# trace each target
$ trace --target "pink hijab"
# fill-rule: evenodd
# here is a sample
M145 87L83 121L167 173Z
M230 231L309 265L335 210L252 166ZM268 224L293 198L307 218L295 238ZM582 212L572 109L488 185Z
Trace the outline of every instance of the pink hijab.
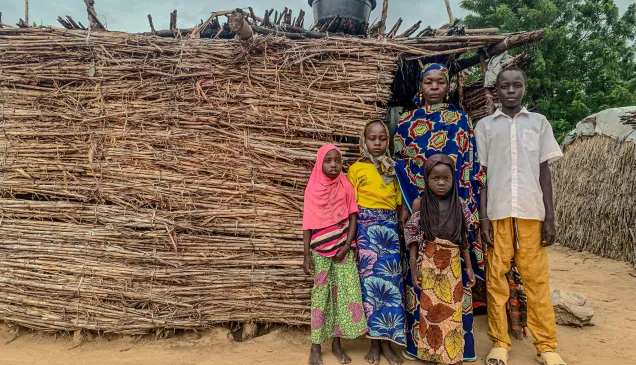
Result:
M349 217L350 214L359 212L355 197L355 193L353 187L346 177L342 172L334 179L329 178L323 171L322 167L326 154L331 151L335 150L342 154L339 148L332 144L328 144L318 149L316 162L305 191L304 200L303 230L311 230L329 227L338 223Z

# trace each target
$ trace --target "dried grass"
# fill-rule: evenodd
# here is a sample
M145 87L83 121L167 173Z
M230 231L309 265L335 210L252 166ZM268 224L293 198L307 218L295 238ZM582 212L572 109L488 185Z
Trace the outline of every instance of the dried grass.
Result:
M595 136L580 138L568 146L562 159L552 165L556 209L557 239L563 245L581 251L588 251L601 256L630 262L636 266L636 144L629 142L620 142L608 137Z

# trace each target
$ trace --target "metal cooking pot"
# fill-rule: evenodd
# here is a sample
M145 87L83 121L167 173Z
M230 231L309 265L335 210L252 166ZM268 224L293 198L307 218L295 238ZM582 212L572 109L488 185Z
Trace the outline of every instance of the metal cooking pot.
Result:
M322 24L328 21L330 21L337 16L354 20L360 23L368 23L371 11L375 9L376 5L376 0L309 0L308 2L313 10L315 23Z

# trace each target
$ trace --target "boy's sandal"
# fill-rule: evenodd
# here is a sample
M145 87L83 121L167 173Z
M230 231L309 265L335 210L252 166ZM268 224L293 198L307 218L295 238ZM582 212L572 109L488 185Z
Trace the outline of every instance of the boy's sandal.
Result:
M566 365L565 361L562 359L560 355L555 352L549 351L550 352L545 352L540 355L537 355L535 359L539 363L543 365Z
M508 350L504 348L498 347L493 347L487 357L485 361L485 365L507 365L509 358Z

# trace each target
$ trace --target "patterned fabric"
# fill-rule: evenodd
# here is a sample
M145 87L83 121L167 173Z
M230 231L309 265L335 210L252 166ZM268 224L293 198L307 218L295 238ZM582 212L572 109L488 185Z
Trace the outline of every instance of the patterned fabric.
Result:
M426 65L425 65L420 74L420 81L421 81L426 73L430 71L437 70L441 71L446 77L448 83L449 79L449 71L447 67L443 64L439 63L430 63Z
M311 333L312 343L319 344L330 338L336 337L350 339L354 339L368 332L367 323L362 304L360 284L357 267L351 250L342 262L338 263L331 258L324 257L312 251L312 257L315 271L314 282L311 297L312 304L311 317Z
M511 333L514 338L518 340L521 340L527 337L526 329L527 327L527 298L523 286L521 277L515 264L513 262L512 269L505 275L508 281L510 293L510 298L507 305L508 316L511 324Z
M407 329L407 346L404 352L408 357L415 358L415 357L426 360L428 358L423 358L418 345L418 329L420 329L421 316L420 312L421 306L421 293L413 284L409 270L406 275ZM462 307L462 325L464 336L464 348L462 349L464 360L474 360L476 357L474 346L472 302L472 292L471 288L466 287L468 280L463 260L460 259L461 265L463 292ZM409 220L404 230L404 235L407 248L407 258L410 253L408 246L412 243L418 243L418 257L417 255L418 268L421 269L429 254L426 250L430 250L436 246L429 247L426 241L424 240L419 227L420 217L420 212L416 211ZM467 225L473 224L474 217L470 214L465 202L460 197L464 213L464 218Z
M465 113L450 104L439 104L433 106L429 106L406 113L398 123L394 138L396 164L396 170L405 201L410 210L412 202L425 190L424 167L427 158L434 154L443 153L455 160L458 182L458 194L466 203L473 218L469 227L469 238L475 274L483 280L484 274L484 257L481 244L476 241L476 233L479 227L479 191L485 184L485 175L477 157L472 124Z
M336 255L340 248L344 246L348 237L349 219L347 218L339 223L323 229L312 230L310 245L313 251L325 257L332 257ZM355 247L355 241L352 241L352 247Z
M389 340L400 345L406 345L405 328L404 293L397 214L395 210L385 210L360 208L358 223L359 270L364 308L368 320L369 330L367 337L375 339Z
M413 201L425 190L424 167L426 161L431 155L442 153L451 157L456 163L458 194L466 203L474 219L469 227L469 239L471 246L471 250L475 257L475 274L482 279L484 266L482 246L475 240L478 224L479 190L484 186L485 178L484 171L477 158L472 123L464 112L449 104L439 104L414 110L406 113L398 123L394 136L395 156L397 161L396 170L406 203L410 209Z
M396 162L390 157L388 147L382 156L375 157L369 152L366 143L366 133L368 128L371 124L378 123L384 127L387 137L389 136L389 129L382 121L370 121L365 126L361 135L359 144L360 146L361 157L363 158L369 159L375 167L382 178L385 184L390 184L396 180L396 175L394 167Z
M458 195L466 202L468 211L472 217L471 222L468 227L471 258L475 275L483 281L484 275L484 256L481 244L475 239L479 224L478 212L479 204L479 190L484 186L485 174L477 158L472 123L464 112L449 104L438 104L417 109L406 113L398 123L394 137L396 171L405 202L411 211L411 204L425 188L424 165L428 157L434 154L442 153L450 156L456 163ZM417 354L417 345L413 338L414 326L419 320L419 291L413 286L410 275L406 275L407 323L407 345L404 353L414 358ZM465 346L464 353L465 360L472 360L476 358L474 346L472 305L472 292L470 288L465 288L464 313L463 317ZM464 286L468 280L464 270L462 270L462 278Z
M461 270L459 245L443 240L438 239L426 242L424 255L420 258L421 285L422 291L420 295L420 319L417 333L418 358L427 361L450 364L461 362L464 357L464 339L462 321L464 290L460 275Z

